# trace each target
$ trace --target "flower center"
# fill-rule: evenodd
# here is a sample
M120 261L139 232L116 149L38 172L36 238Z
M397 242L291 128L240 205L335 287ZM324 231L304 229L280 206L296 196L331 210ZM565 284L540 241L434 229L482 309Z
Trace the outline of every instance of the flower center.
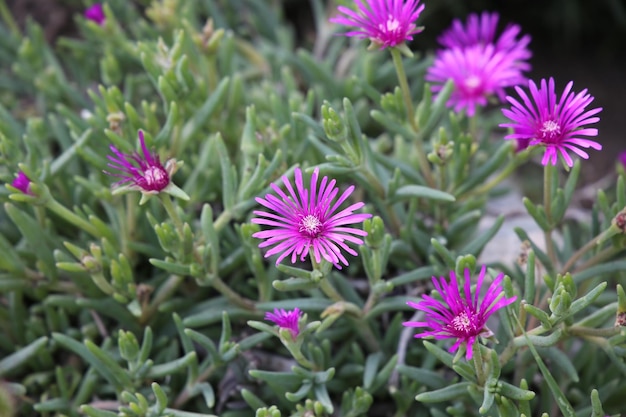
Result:
M545 121L540 129L541 135L541 140L551 143L555 141L561 134L561 129L559 124L552 120L547 120L549 121Z
M472 318L470 318L466 312L461 312L456 316L452 319L451 323L454 330L465 335L473 334L476 333L476 327L473 322Z
M144 171L142 183L138 184L145 190L148 191L160 191L164 189L168 185L170 180L168 174L162 167L156 166L150 166Z
M316 236L319 232L321 228L322 223L320 221L316 216L310 214L305 216L304 216L300 222L299 227L299 231L307 234L312 237Z
M399 28L400 24L399 20L394 17L394 16L390 14L387 21L383 24L379 24L379 28L382 32L387 33L393 32L397 30Z
M478 90L481 84L481 78L475 75L472 75L468 77L463 82L465 87L468 92L473 93L477 90Z

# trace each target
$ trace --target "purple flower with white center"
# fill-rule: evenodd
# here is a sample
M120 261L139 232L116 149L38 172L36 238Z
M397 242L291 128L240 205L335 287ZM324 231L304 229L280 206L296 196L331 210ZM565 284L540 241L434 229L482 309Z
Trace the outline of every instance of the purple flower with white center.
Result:
M260 248L271 247L266 253L265 258L279 253L276 264L290 255L292 264L299 258L303 262L310 250L317 264L322 258L333 264L336 268L341 269L341 263L346 266L349 264L342 251L357 257L357 252L348 246L347 242L359 245L364 243L358 236L366 236L367 232L346 225L361 223L372 215L353 213L364 206L363 202L355 203L342 210L338 211L342 203L347 200L356 187L349 186L334 203L339 191L335 179L329 180L325 175L318 186L319 169L317 167L312 174L309 188L304 186L301 168L295 168L295 190L287 177L283 175L282 180L288 194L273 182L270 186L277 195L268 194L263 198L256 197L256 201L271 211L253 211L257 217L252 219L252 223L269 226L270 229L254 233L253 237L266 240L259 245Z
M22 193L27 194L32 194L30 191L30 185L32 181L30 179L24 172L20 171L19 171L15 179L12 181L11 186L21 191Z
M505 97L512 105L511 109L503 109L503 114L512 121L499 126L513 128L513 133L505 136L505 139L530 139L529 146L540 145L546 148L542 161L543 166L549 163L556 165L559 154L569 167L573 167L573 160L569 154L569 150L584 159L588 159L589 155L580 148L590 148L601 151L602 147L598 142L584 138L597 136L599 130L585 126L598 122L600 117L595 117L603 108L585 109L595 99L585 89L577 94L572 91L573 81L568 82L559 100L555 92L555 80L551 78L547 81L542 78L539 89L533 81L529 81L530 96L519 87L515 88L522 102L510 96Z
M107 165L118 172L103 172L122 179L113 185L113 194L118 194L129 191L140 191L142 194L141 205L152 195L163 192L183 200L188 201L190 197L170 180L178 168L177 161L172 158L167 161L164 167L161 163L157 154L149 151L145 143L143 131L139 130L138 135L143 155L136 152L132 154L124 154L111 144L110 149L116 155L107 157L111 162Z
M96 3L91 6L85 10L84 15L85 18L94 22L100 25L104 24L106 17L104 13L103 7L101 3Z
M432 281L442 300L437 299L427 295L423 295L423 300L417 303L409 301L408 305L425 313L425 321L417 322L404 322L403 325L409 327L426 327L432 329L415 335L416 338L433 337L437 339L458 339L448 351L455 352L463 344L466 348L466 360L472 359L472 348L480 336L488 337L493 333L485 326L489 317L498 310L514 302L517 297L506 298L503 293L502 284L504 274L500 273L490 284L484 296L480 301L480 295L487 267L483 265L477 280L475 294L471 293L471 273L469 269L464 270L464 292L460 293L456 275L454 271L450 271L450 283L446 282L445 277L432 277Z
M499 17L498 13L483 12L480 16L476 14L469 15L465 25L458 19L454 20L452 26L441 35L438 39L439 43L445 47L450 49L455 48L464 48L479 45L485 46L489 44L494 45L496 52L503 52L515 55L520 64L524 70L530 70L529 64L523 61L528 59L533 55L527 47L531 39L529 35L525 35L518 39L517 38L521 31L520 25L510 24L506 27L501 35L496 36L497 28Z
M496 96L503 102L505 98L504 88L517 85L526 81L526 77L522 74L522 69L518 63L515 56L502 51L496 51L495 46L491 45L477 45L465 48L446 49L438 52L433 65L427 70L426 81L434 83L432 89L436 94L450 78L454 84L454 88L450 98L447 103L447 107L453 107L456 112L466 108L467 116L474 116L477 106L486 106L489 98Z
M282 329L286 329L290 331L295 340L299 333L299 321L301 317L302 311L298 308L293 309L295 310L275 309L274 308L274 312L266 312L265 319L273 322L277 325Z
M370 39L373 44L382 48L393 47L413 39L413 35L420 33L424 28L417 27L415 23L425 6L419 4L419 0L371 0L364 2L360 0L353 0L357 10L339 5L338 10L341 14L330 19L330 22L356 28L356 30L345 32L346 36L362 39Z

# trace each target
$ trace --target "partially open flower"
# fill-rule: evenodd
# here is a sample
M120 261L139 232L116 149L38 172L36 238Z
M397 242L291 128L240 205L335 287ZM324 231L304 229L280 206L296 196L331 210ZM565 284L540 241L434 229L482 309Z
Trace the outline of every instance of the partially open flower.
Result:
M120 178L122 179L114 184L114 194L117 194L128 191L140 191L144 194L157 194L161 192L165 192L185 200L190 199L184 192L171 182L171 178L177 170L177 164L175 159L171 159L166 162L165 167L161 164L159 157L155 152L149 151L145 143L143 131L139 130L138 134L141 147L142 153L125 154L117 149L113 144L109 146L114 155L108 155L108 158L111 162L107 165L118 172L113 172L105 171L106 174Z
M30 178L23 172L19 171L16 178L15 178L11 184L11 186L19 190L25 194L32 194L30 190L30 186L31 182Z
M104 13L103 7L101 3L96 3L91 6L85 10L84 15L85 18L94 22L100 25L104 24L106 17Z
M283 309L274 309L274 312L266 312L265 319L273 322L277 325L282 329L286 329L290 331L294 339L298 336L299 332L299 321L301 317L302 312L299 308L295 308L295 309L287 311Z

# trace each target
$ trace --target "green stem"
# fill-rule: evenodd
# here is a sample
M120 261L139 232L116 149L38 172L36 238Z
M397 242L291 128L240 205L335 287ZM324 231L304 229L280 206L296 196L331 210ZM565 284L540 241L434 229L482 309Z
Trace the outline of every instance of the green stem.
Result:
M370 293L363 308L362 309L362 316L366 316L369 311L373 308L378 299L378 296L372 290L371 285L370 287Z
M247 310L252 311L256 310L255 305L253 301L243 297L238 294L234 291L225 283L219 277L213 276L210 280L211 285L219 292L223 295L230 301L234 304L242 308Z
M476 142L478 142L478 128L479 112L479 108L476 108L475 112L473 116L469 118L469 132L472 139Z
M396 48L391 48L391 54L396 71L407 113L407 118L415 133L419 131L415 118L415 113L405 70L403 64L400 50Z
M176 229L181 239L183 235L183 223L173 203L171 198L168 194L164 193L160 193L159 196L162 203L166 211L173 222Z
M472 361L474 365L477 377L477 381L478 385L483 386L485 385L486 377L482 355L481 349L479 343L475 342L471 347L473 356Z
M143 325L147 324L162 303L170 298L184 280L184 276L172 275L168 279L159 289L149 306L143 310L139 320L139 324Z
M334 287L329 281L327 277L323 277L319 282L319 286L323 293L330 299L336 302L340 302L345 301L341 295Z
M543 195L545 214L550 230L545 231L544 234L547 254L553 265L556 269L556 256L554 251L552 233L552 228L553 228L551 215L552 183L552 174L554 167L550 163L546 163L544 170L544 191Z
M75 213L65 207L52 198L51 198L46 201L45 206L53 212L67 221L82 229L93 236L97 238L103 237L99 230L92 224L86 220L80 217Z
M229 210L225 210L220 214L214 222L213 225L215 231L218 232L225 227L226 224L228 224L232 218L232 214Z
M605 337L610 337L619 334L621 330L620 327L602 328L599 329L593 328L574 326L572 326L567 329L568 333L574 336L582 336Z
M354 319L356 328L360 336L364 342L370 352L377 352L381 351L381 348L377 338L374 334L366 320L363 318L359 319Z
M316 370L316 366L304 356L299 347L295 346L291 346L287 343L283 343L287 348L290 352L292 356L300 365L304 367L312 370Z
M598 241L605 233L601 233L588 242L574 253L562 268L562 274L567 273L582 256L597 245Z
M321 264L316 262L312 252L310 256L312 264L314 270L319 270L322 274L322 278L319 282L319 288L327 297L335 302L341 303L345 306L352 305L350 302L346 302L342 295L338 292L329 280L329 268L331 264L323 259ZM373 333L367 321L364 317L364 311L359 309L359 311L355 311L354 313L358 314L358 317L348 317L354 321L354 325L367 347L372 352L380 351L380 346L376 337Z
M215 365L211 365L200 374L195 381L195 383L187 385L187 387L178 395L173 404L173 408L177 409L180 408L190 399L198 384L206 380L214 373L217 368Z
M415 133L419 132L419 127L416 122L413 104L406 74L403 64L400 50L397 48L391 48L390 50L397 75L406 109L408 121ZM430 165L425 152L422 137L418 134L415 138L415 145L417 149L420 166L420 168L427 182L430 186L434 186L435 182L432 173Z
M595 255L589 259L579 267L574 270L572 274L576 274L581 272L587 269L608 259L620 252L622 249L614 247L610 247L603 250Z
M364 166L360 166L360 171L366 178L367 182L366 186L371 187L375 190L377 195L380 199L380 204L381 208L386 208L387 210L388 217L391 223L390 227L395 234L399 235L400 231L402 230L403 226L398 217L392 206L388 205L386 199L386 192L384 187L376 176Z
M501 367L508 363L509 361L517 351L517 348L513 342L512 340L500 354L499 357L499 363Z
M489 192L493 188L499 184L505 179L511 175L520 165L527 161L529 156L530 156L530 152L520 152L516 157L509 161L506 167L496 176L490 180L490 181L475 189L472 195L478 195Z

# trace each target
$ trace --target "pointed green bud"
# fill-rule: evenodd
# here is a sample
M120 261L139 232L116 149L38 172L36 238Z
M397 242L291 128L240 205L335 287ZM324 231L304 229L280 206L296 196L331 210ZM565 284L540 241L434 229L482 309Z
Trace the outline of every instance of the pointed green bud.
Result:
M133 362L137 359L139 352L139 344L134 334L130 331L126 332L126 331L120 329L118 336L118 345L121 357L129 362Z
M279 409L275 406L272 406L268 408L261 408L257 409L255 416L256 417L281 417L281 413Z
M365 220L363 224L363 228L368 234L365 238L365 243L373 249L376 249L382 246L384 240L385 234L385 228L383 220L378 215L373 217Z
M322 124L327 137L331 140L338 142L344 141L347 138L346 127L341 116L337 112L336 110L331 107L329 103L325 101L321 107L322 117Z

